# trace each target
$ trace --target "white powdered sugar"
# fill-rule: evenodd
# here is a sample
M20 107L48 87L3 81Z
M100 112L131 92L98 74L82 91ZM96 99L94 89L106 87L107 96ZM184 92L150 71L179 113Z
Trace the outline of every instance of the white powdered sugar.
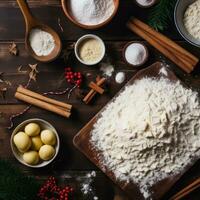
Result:
M132 85L126 87L119 95L116 99L107 106L95 124L92 133L90 142L94 148L101 152L99 155L102 166L107 166L115 175L117 179L136 183L139 187L145 199L152 199L151 186L163 179L181 173L190 164L194 162L200 155L200 108L197 93L183 87L179 81L175 82L171 82L165 78L156 79L146 78L137 81Z
M74 18L80 23L86 25L96 25L104 22L105 21L113 14L115 6L113 0L69 0L69 7Z
M101 71L103 72L103 75L110 77L111 77L114 71L114 66L108 63L101 63L100 70Z
M92 199L94 200L98 200L98 197L94 195L94 192L92 188L92 184L94 180L95 176L96 178L96 173L97 172L93 171L90 173L86 174L85 180L82 184L81 186L81 190L84 195L92 197L90 199L94 198Z
M53 36L49 33L40 29L36 28L32 30L31 30L29 38L29 40L31 47L37 56L46 56L50 54L53 50L55 47L55 42Z

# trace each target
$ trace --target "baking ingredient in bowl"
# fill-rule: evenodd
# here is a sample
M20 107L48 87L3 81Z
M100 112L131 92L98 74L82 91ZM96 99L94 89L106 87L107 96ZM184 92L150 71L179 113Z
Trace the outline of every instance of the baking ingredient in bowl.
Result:
M23 131L19 132L13 137L13 141L15 145L20 152L24 152L28 150L31 146L31 140L29 136L23 132L21 132Z
M53 145L55 145L56 141L56 137L54 133L52 132L54 131L48 130L43 130L41 133L41 139L44 144Z
M39 156L37 151L27 151L29 152L25 152L23 155L23 159L25 162L26 163L32 165L34 165L38 164L39 160Z
M72 15L76 21L77 21L81 24L88 25L97 25L102 23L108 19L113 13L115 8L114 1L112 0L69 0L68 6Z
M30 123L26 125L24 130L27 135L32 137L33 136L37 136L40 132L40 126L36 123Z
M118 72L115 77L115 79L116 83L121 84L124 82L126 77L125 78L125 73L123 72Z
M46 129L41 131L41 130L40 126L36 123L33 122L28 124L23 128L25 132L21 131L14 135L13 140L13 142L17 148L23 159L25 163L32 165L37 165L40 160L40 158L45 161L52 159L56 152L55 147L56 147L57 139L56 134L51 130Z
M151 186L163 179L183 172L186 166L190 165L200 157L200 106L197 93L183 87L179 81L172 82L165 78L156 79L148 78L143 78L126 87L113 102L108 105L99 117L93 128L90 141L93 148L100 152L98 156L100 159L102 166L107 166L115 175L118 180L128 182L134 181L139 187L141 192L145 198L151 198Z
M32 150L39 151L40 148L43 144L41 140L40 136L34 136L36 137L31 137L32 144L31 147Z
M143 64L145 60L147 57L147 52L145 48L142 44L138 43L133 43L129 45L125 50L125 58L128 63L134 65L139 65Z
M136 0L136 2L142 6L150 6L154 4L156 0Z
M103 54L103 47L102 42L97 39L93 38L90 38L83 40L78 47L78 53L81 60L88 64L91 64L99 61L101 58Z
M39 152L39 156L41 159L47 161L45 160L50 160L55 155L55 151L54 147L53 147L50 145L44 145L40 148Z
M33 50L37 56L46 56L50 54L53 50L55 47L55 42L53 36L49 33L40 29L36 28L32 30L31 30L29 38L30 45Z
M200 0L198 0L196 1L190 5L189 6L186 10L184 15L184 19L183 19L185 27L189 34L193 36L195 38L199 40L200 40Z

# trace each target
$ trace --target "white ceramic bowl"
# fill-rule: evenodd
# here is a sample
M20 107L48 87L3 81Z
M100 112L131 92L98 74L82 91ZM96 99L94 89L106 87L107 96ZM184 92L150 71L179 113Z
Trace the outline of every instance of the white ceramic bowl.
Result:
M54 160L58 153L60 146L60 142L58 134L56 130L51 124L44 120L35 118L36 119L30 119L23 122L16 127L12 133L10 141L11 148L14 155L17 160L21 163L29 167L36 168L40 168L45 166L49 164ZM15 134L16 134L20 131L24 131L25 126L30 123L34 123L33 122L38 124L40 126L41 130L47 129L51 130L55 133L57 141L55 147L54 145L55 150L55 154L51 160L45 161L40 160L38 164L34 165L32 165L25 163L22 157L22 153L20 152L19 151L15 145L13 139Z
M94 65L98 64L103 58L105 55L105 45L102 39L99 37L95 35L91 34L86 34L88 35L85 35L78 39L78 40L75 45L75 48L74 49L76 58L83 64L91 66ZM101 43L102 47L102 54L99 58L99 59L92 63L89 63L85 62L80 58L79 54L79 50L80 44L85 40L90 39L92 38L97 40Z
M195 46L200 47L200 40L196 39L192 36L189 34L184 25L183 19L184 15L185 12L189 5L190 5L196 1L197 0L178 0L175 7L174 16L175 23L178 30L181 35L184 39L190 43Z

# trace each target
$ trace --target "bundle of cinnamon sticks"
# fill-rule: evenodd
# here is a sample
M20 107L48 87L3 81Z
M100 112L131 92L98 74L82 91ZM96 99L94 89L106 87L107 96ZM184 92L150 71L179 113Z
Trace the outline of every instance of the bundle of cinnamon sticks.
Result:
M199 61L199 59L183 48L164 35L156 31L152 28L143 22L136 18L131 18L129 22L127 24L128 28L141 37L153 46L162 53L169 59L179 66L181 68L186 72L188 73L192 72L194 68L197 64Z
M92 89L88 92L88 94L84 97L83 101L87 104L90 102L97 93L102 94L104 93L104 89L101 88L101 86L105 83L106 79L107 78L102 78L98 80L97 83L91 82L90 83L88 86Z
M21 86L19 86L15 94L15 98L16 98L32 105L34 105L41 108L55 113L64 117L69 118L71 114L72 105L55 100L44 96L35 92L29 90Z

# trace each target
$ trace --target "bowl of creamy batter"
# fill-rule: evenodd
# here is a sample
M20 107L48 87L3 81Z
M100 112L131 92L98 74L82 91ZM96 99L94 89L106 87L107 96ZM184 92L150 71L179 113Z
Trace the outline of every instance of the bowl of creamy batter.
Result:
M175 7L174 18L176 26L179 32L186 41L187 39L187 41L195 46L200 47L200 4L200 0L178 0Z

